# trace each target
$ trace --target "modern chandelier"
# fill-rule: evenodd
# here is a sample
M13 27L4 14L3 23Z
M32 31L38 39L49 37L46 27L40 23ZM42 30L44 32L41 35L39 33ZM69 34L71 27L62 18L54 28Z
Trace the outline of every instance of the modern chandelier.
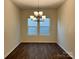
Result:
M33 13L35 14L31 15L30 16L30 20L31 18L34 22L36 20L39 21L41 20L39 19L44 20L47 18L45 17L47 16L43 15L43 11L41 11L40 12L39 4L39 0L38 1L38 9L39 11L34 11Z
M43 20L47 19L46 18L46 17L47 16L43 15L43 11L39 11L38 13L38 11L34 11L34 16L32 15L29 17L33 20L37 20L35 19L39 20L41 18Z

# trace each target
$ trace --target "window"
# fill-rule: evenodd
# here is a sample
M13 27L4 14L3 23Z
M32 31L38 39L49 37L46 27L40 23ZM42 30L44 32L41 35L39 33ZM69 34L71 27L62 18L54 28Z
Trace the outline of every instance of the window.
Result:
M48 36L49 35L50 27L50 19L48 18L46 18L46 20L40 22L40 24L39 26L37 21L34 21L29 18L28 21L28 35L39 35L37 34L44 36ZM39 32L38 30L38 25L40 28ZM42 20L41 18L40 20Z
M28 22L28 35L37 35L37 22L32 21L29 17Z
M45 22L40 22L40 35L49 35L49 28L50 24L49 21L50 23L49 18L45 18L47 19L43 21Z

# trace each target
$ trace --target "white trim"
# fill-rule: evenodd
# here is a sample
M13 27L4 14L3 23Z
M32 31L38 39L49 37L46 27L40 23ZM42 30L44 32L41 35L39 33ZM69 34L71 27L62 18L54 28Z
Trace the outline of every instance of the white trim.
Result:
M56 41L52 42L53 41L47 42L49 41L29 41L25 42L27 41L23 41L20 43L58 43Z
M73 56L72 52L69 52L63 47L61 45L57 43L68 55L73 58Z
M21 43L18 43L14 48L4 55L4 58L6 58L17 46Z

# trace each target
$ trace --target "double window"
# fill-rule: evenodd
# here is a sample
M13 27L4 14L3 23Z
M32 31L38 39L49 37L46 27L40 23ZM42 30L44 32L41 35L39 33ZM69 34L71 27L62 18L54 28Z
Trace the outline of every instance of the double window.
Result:
M29 36L34 35L38 35L47 36L51 33L49 33L50 29L50 18L47 18L43 21L41 21L42 19L41 20L40 18L40 22L34 21L29 18L28 19L28 35L31 35Z

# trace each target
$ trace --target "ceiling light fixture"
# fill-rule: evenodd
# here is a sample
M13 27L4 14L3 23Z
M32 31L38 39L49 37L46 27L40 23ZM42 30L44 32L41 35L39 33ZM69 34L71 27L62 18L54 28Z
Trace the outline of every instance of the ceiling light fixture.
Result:
M31 14L30 19L35 20L36 20L40 21L40 17L43 21L44 19L45 21L46 17L47 16L43 15L43 11L34 11L34 13L33 11L34 15L32 15ZM39 5L39 0L38 1L38 10L40 10Z

